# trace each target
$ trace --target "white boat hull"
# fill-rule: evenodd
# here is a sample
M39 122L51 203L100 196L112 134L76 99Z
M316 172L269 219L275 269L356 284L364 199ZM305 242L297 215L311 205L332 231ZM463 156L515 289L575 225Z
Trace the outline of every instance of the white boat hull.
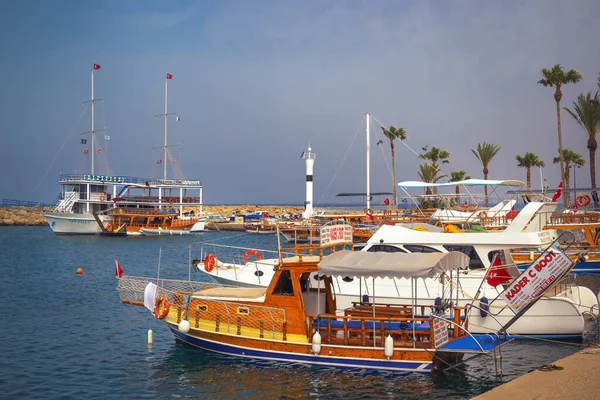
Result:
M91 214L58 213L43 213L45 220L56 235L71 235L94 234L99 234L101 229L97 222ZM108 223L109 221L107 217L103 216L98 216L103 222Z
M585 321L584 311L598 311L598 303L591 290L584 287L577 287L577 290L570 289L554 297L543 297L507 330L512 335L558 337L583 337ZM377 303L401 304L408 305L412 304L410 280L381 278L375 279L375 293L373 297L373 280L369 279L360 283L355 278L351 283L338 278L334 280L338 311L351 307L353 302L360 302L364 293ZM258 263L251 262L244 265L220 264L209 274L201 265L198 271L209 276L219 283L243 287L267 287L273 275L273 266L278 260L262 260ZM496 315L481 316L479 309L472 307L469 318L469 330L474 333L496 332L515 315L503 301L497 301L490 306L490 312ZM417 282L417 303L434 305L435 298L444 293L444 288L439 281L429 279ZM463 295L458 301L458 305L470 304L483 278L482 272L471 271L466 275L462 274L460 279ZM502 290L500 285L497 290L486 285L483 294L487 291L489 298L494 298ZM426 309L423 313L430 314L432 309ZM456 290L453 290L453 300L456 296ZM475 301L474 305L479 306L479 301ZM256 272L260 270L262 274Z
M199 233L204 232L205 226L205 221L206 220L202 219L200 220L199 220L194 224L190 230L190 232L195 233Z
M187 230L182 230L160 229L156 229L142 228L140 229L140 233L141 235L150 236L178 236L187 235L191 234L191 231Z

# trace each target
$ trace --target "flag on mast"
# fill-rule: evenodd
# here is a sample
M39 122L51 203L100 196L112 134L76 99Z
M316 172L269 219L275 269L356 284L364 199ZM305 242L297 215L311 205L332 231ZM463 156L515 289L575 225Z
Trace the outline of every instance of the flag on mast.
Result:
M558 186L556 191L553 196L552 201L552 202L556 202L559 198L560 197L562 192L563 182L561 181Z
M122 278L123 271L120 265L116 259L115 261L116 265L116 269L115 274L117 278Z
M166 79L172 79L173 75L169 73L166 73Z
M496 254L493 260L485 277L486 281L490 286L495 287L513 278L509 273L501 264L500 260Z
M102 67L98 64L94 64L93 67L94 70L98 70Z

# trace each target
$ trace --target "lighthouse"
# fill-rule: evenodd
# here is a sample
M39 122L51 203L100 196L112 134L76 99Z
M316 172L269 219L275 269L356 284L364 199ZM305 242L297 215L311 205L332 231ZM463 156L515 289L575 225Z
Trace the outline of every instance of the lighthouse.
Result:
M301 156L305 161L306 169L306 192L305 209L303 213L303 218L310 218L312 214L313 206L313 170L315 158L315 154L311 152L311 148L309 143L307 151L304 151Z

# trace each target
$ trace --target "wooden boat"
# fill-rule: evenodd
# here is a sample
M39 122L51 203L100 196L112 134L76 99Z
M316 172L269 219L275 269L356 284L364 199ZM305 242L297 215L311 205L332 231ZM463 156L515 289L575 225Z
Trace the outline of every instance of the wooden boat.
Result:
M162 211L156 208L133 208L131 209L123 208L112 210L108 213L109 221L106 225L98 217L97 222L101 227L101 234L113 236L116 233L130 235L150 235L154 233L159 234L159 230L165 233L174 232L178 232L181 234L189 233L199 221L204 221L203 219L189 218L183 218L175 211Z
M246 233L259 234L273 234L277 233L277 226L275 225L270 224L266 223L259 223L257 224L245 224L244 228Z
M497 349L511 339L504 332L535 300L510 304L515 310L515 315L497 334L473 335L468 330L469 320L465 306L453 306L450 298L441 298L433 305L419 305L416 294L410 304L379 304L373 294L370 302L363 302L358 292L356 301L341 314L336 313L336 299L333 276L371 277L384 276L412 279L427 278L451 279L449 272L469 265L469 258L461 252L414 254L354 252L344 233L349 229L339 225L331 227L329 240L321 240L318 245L295 244L292 249L279 248L279 258L273 278L267 288L248 288L230 287L209 283L123 276L119 281L117 289L122 303L146 307L172 331L176 341L202 349L235 356L330 366L428 372L453 366L464 361L465 356L495 353ZM551 271L556 275L534 288L536 296L542 296L569 271L573 263ZM510 285L508 295L513 297L523 287ZM287 251L293 253L293 257L284 257Z

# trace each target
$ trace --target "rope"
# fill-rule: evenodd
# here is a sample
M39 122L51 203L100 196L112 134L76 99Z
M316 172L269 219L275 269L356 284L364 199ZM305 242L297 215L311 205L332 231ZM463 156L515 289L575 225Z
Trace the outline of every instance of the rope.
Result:
M357 130L352 141L351 142L344 155L333 176L328 184L326 188L322 193L321 196L315 205L315 207L318 207L322 200L324 196L328 191L330 187L335 179L341 167L345 162L353 145L356 140L357 137L360 130L358 127ZM362 125L365 119L364 116L361 121L358 125L358 126Z
M37 189L41 183L45 178L52 167L56 161L73 134L74 130L81 120L82 117L85 110L82 106L82 110L79 117L76 122L73 126L67 138L62 145L59 151L55 156L53 160L49 166L44 173L42 177L39 182L38 182L34 188L32 193L35 193Z

